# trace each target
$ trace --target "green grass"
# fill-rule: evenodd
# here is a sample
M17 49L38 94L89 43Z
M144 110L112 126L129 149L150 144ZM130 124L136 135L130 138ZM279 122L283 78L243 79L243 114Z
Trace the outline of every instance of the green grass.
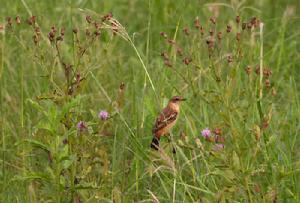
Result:
M300 145L299 60L300 25L298 11L300 7L298 0L273 0L239 1L174 1L170 0L128 1L121 0L105 1L44 1L23 0L1 2L1 25L6 24L6 16L12 16L13 26L0 32L0 132L1 136L0 175L1 202L209 202L300 202ZM172 132L172 144L164 137L161 142L162 150L158 152L150 149L153 124L158 113L173 95L182 95L188 99L182 106L180 117ZM94 25L87 23L85 19L88 14L97 22L110 11L118 22L117 33L113 34L113 21L107 22L98 38L93 39ZM215 143L206 140L200 135L203 128L221 128L225 148L220 151L213 151ZM64 40L56 46L47 39L52 26L56 27L58 36L61 28L65 28ZM248 22L254 15L264 23L263 30L258 27L250 31L241 29L242 22ZM33 14L41 31L39 46L33 43L34 28L25 22ZM210 30L214 30L215 39L213 52L210 58L207 42ZM177 54L175 45L170 45L159 33L164 32L182 49L184 56ZM270 87L267 87L262 67L271 69ZM98 115L99 110L107 110L111 117L106 121L99 120ZM196 16L205 30L204 36L193 26ZM80 133L75 126L81 120L86 122L87 130ZM166 52L172 67L166 67L161 52ZM209 21L214 12L218 15L216 26ZM241 16L241 22L238 28L235 21L236 14ZM193 59L189 65L183 64L184 57ZM22 24L16 25L15 18L19 14ZM228 22L232 27L231 33L225 33ZM190 33L187 37L182 30L189 27ZM222 30L221 43L215 36ZM241 32L240 42L236 40L236 32ZM249 76L244 69L248 66L252 67ZM177 154L172 154L172 145L176 146ZM228 55L233 56L233 62L228 63ZM78 28L77 36L72 32L73 28ZM91 36L86 35L86 28L91 32ZM82 81L76 83L77 74Z

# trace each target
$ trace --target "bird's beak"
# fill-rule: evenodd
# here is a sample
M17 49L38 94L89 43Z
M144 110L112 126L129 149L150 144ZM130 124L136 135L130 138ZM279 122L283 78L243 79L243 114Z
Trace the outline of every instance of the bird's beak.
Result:
M186 98L181 98L181 101L186 101Z

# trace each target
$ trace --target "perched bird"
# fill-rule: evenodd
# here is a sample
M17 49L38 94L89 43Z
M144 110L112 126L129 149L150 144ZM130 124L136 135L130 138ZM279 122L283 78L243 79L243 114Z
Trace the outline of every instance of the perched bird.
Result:
M159 145L159 141L161 136L169 134L170 129L174 126L177 120L180 110L180 103L185 100L183 97L179 96L173 96L168 103L167 107L165 107L157 118L154 125L152 132L154 137L153 137L151 145L151 148L158 150Z

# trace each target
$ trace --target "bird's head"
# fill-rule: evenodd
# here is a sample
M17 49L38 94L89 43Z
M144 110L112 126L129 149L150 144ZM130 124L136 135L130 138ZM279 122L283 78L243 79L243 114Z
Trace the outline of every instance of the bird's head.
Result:
M182 102L180 101L185 101L186 99L180 96L174 96L170 99L169 103L175 104L179 104Z

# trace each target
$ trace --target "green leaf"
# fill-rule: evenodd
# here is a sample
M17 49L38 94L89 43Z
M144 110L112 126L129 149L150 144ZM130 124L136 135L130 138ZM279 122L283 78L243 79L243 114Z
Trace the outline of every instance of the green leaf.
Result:
M39 141L31 139L26 139L24 140L23 140L19 142L16 143L16 145L19 145L25 143L23 142L28 143L34 147L42 149L46 151L50 151L50 147Z

